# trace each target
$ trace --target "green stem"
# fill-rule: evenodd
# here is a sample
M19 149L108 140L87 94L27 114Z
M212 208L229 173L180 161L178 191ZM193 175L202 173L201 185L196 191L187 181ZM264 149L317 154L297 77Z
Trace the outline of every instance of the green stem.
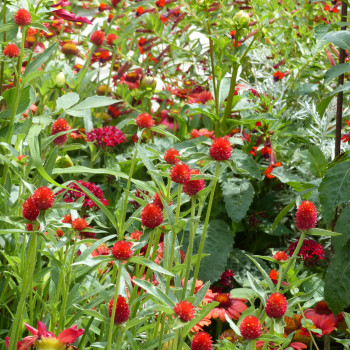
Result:
M307 328L309 335L310 336L312 340L311 346L312 348L312 343L314 344L316 349L319 350L319 349L312 333L310 329ZM305 322L307 322L307 319L306 319L302 308L300 304L301 303L298 303L298 307L301 314Z
M255 350L256 348L256 341L255 340L251 340L250 342L249 340L249 350Z
M120 259L120 261L118 261L118 268L116 282L112 311L109 329L108 336L107 345L106 350L110 350L111 349L112 341L113 330L116 311L116 307L119 289L120 281L121 280L122 268L123 263ZM117 263L115 262L113 271L115 274L115 271Z
M88 56L85 61L83 68L80 71L77 78L75 86L75 91L79 91L81 84L89 67L91 66L91 58L95 50L96 46L94 45L93 45L90 50Z
M22 292L20 300L17 309L15 318L13 322L11 331L10 336L9 350L16 350L17 346L16 346L23 320L22 317L24 311L26 298L27 298L30 286L32 282L34 273L37 241L37 236L35 232L32 232L31 237L28 248L27 263L26 265L28 269L24 272L22 282L23 283L22 288Z
M106 86L107 86L105 93L105 97L106 96L108 95L110 80L111 82L111 78L114 66L114 63L117 51L116 52L116 48L115 47L112 57L112 59L109 72L107 84Z
M306 232L304 231L302 231L302 233L296 248L286 267L281 275L281 276L278 281L277 287L276 288L276 292L278 292L280 288L282 282L284 278L287 274L292 264L296 259L301 248L304 240L306 236Z
M191 199L191 217L190 232L189 243L187 251L185 260L186 268L183 288L182 299L185 299L188 281L191 268L191 263L193 250L193 246L195 237L196 230L195 232L195 221L194 223L195 212L196 200L193 196Z
M198 276L201 258L204 246L206 234L208 226L214 197L216 185L218 180L220 166L220 162L217 162L216 165L215 174L214 176L212 188L210 196L207 210L204 225L202 234L198 251L197 260L194 273L193 280L191 288L191 292L190 295L193 295L195 288L196 281Z
M0 97L2 94L3 90L3 86L4 68L4 61L2 61L0 67ZM3 21L3 25L7 24L6 23L6 12L7 0L3 0L2 17ZM3 42L6 42L6 31L4 31L3 34Z

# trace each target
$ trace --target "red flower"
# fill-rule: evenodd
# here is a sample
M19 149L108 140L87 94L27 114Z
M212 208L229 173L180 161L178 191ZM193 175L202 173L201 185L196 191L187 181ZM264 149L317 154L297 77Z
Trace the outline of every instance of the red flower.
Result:
M35 206L40 210L46 210L52 207L54 200L54 196L52 191L47 187L39 187L34 193L32 197Z
M211 337L208 333L204 332L198 332L194 337L191 344L191 350L212 350L212 344Z
M153 229L162 224L163 220L163 215L161 210L156 204L150 203L143 208L141 215L141 220L143 225L149 228Z
M299 252L298 255L299 256L304 260L305 264L310 265L315 265L318 261L326 259L325 258L325 254L324 247L320 244L310 239L305 239ZM287 249L289 257L290 256L292 256L295 250L299 240L298 241L291 243L289 247Z
M190 134L191 136L191 138L196 138L202 136L209 137L207 138L212 138L214 133L214 131L209 131L208 129L204 129L196 130L198 129L193 129Z
M131 242L123 241L122 240L115 243L112 248L112 253L114 257L118 260L120 260L124 261L129 259L133 254L133 252L131 248L132 247L132 243Z
M181 321L186 322L187 322L194 318L195 308L194 310L193 304L185 300L180 302L174 307L174 311L179 317Z
M273 79L276 83L277 82L283 78L284 77L284 73L278 71L274 73L273 75Z
M286 252L282 251L277 251L279 252L276 252L273 256L274 259L278 261L286 261L288 260L288 256Z
M29 197L24 203L22 207L22 214L25 219L32 221L36 221L36 220L40 213L39 209L36 207L32 198L33 197Z
M179 158L180 154L176 149L172 148L169 149L169 150L165 152L164 156L164 160L169 164L175 165L177 163L181 161L177 158L178 156Z
M188 103L191 104L197 104L199 103L205 105L207 101L213 100L213 97L210 91L201 91L203 92L195 93L191 93L189 97Z
M71 343L75 343L78 338L84 333L84 329L77 329L77 325L74 325L70 328L63 330L57 337L52 333L47 331L46 325L39 320L37 324L38 330L25 323L24 324L25 326L32 335L25 338L17 343L17 350L28 350L35 344L36 349L54 349L69 348ZM8 349L10 338L6 336L6 346Z
M205 180L203 179L190 180L188 182L183 185L183 192L190 196L194 196L196 194L200 191L204 189L205 185ZM199 175L200 173L200 171L196 169L192 169L190 172L191 176L194 175Z
M165 0L157 0L155 3L157 7L164 7L165 5Z
M185 184L190 180L191 174L190 169L186 164L182 163L177 163L172 167L170 176L173 182L180 184Z
M153 126L154 126L154 121L151 115L147 113L141 113L136 119L136 123L139 128L149 128Z
M266 302L266 304L265 311L267 315L268 316L272 318L278 318L283 316L287 310L288 305L287 302L286 298L283 294L279 293L272 293L268 298Z
M72 223L72 219L70 214L67 214L67 216L66 214L62 220L62 223Z
M253 340L259 337L262 333L261 326L260 322L258 318L254 316L248 316L244 318L240 324L240 331L243 338L247 340Z
M141 15L145 12L144 8L141 6L137 8L136 11L136 15L137 17Z
M297 213L295 219L296 225L298 229L302 231L306 231L316 226L317 218L317 212L316 208L312 202L308 201L302 201L297 210Z
M163 197L162 193L161 192L158 192L154 195L153 199L153 203L157 205L162 211L164 207L163 206L162 200L161 200L160 196ZM170 205L173 203L171 202L169 205Z
M73 13L61 8L62 9L53 10L52 13L57 17L67 20L71 22L77 22L91 24L93 23L88 19L86 17L78 16L78 17Z
M137 230L135 231L130 234L130 238L138 241L141 237L143 233L142 231L137 231Z
M220 161L227 160L230 158L232 151L232 147L230 143L227 139L223 138L219 138L214 141L213 142L209 150L209 153L211 157L215 160Z
M81 218L79 218L75 219L72 223L72 228L78 231L81 231L87 228L88 226L87 221L86 223L85 219Z
M21 8L15 13L14 17L14 21L17 25L21 26L25 26L30 24L31 22L31 16L29 12L23 8Z
M317 314L312 310L306 310L305 313L305 318L306 318L312 321L316 327L322 331L322 335L330 334L335 328L336 330L335 323L335 318L333 314L329 315L324 315ZM321 336L321 335L317 333L313 334L319 337Z
M116 302L114 322L117 325L119 325L126 322L129 318L130 313L129 306L126 299L123 296L119 295ZM112 298L109 302L108 312L110 317L112 316L112 312L113 308L114 298Z
M278 282L278 275L279 275L277 271L273 269L272 269L269 274L270 279L272 280L274 284L277 284Z
M95 142L98 146L107 150L114 148L118 145L126 141L126 137L124 133L114 126L108 126L101 128L95 128L91 131L86 134L87 138L87 141L91 142Z
M92 33L90 37L90 41L95 45L98 46L102 46L104 41L104 35L103 31L96 31Z
M106 39L107 45L112 46L115 44L113 43L115 39L116 41L117 37L115 34L111 33L107 35Z
M65 119L61 118L58 118L54 123L52 127L51 135L54 135L60 132L67 131L71 129L70 125L69 125ZM54 144L57 145L63 145L67 140L68 135L66 134L59 136L53 140Z
M279 167L281 166L281 162L277 162L279 163L271 164L264 172L265 175L266 173L266 177L269 178L275 178L275 176L270 174L272 173L270 172L272 172L274 167Z
M18 57L19 53L19 51L18 47L14 44L9 43L4 49L3 52L4 56L9 56L7 57L13 58Z

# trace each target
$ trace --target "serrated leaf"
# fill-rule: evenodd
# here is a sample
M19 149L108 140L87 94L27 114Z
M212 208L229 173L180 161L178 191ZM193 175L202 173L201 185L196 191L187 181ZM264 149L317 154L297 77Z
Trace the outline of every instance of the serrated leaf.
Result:
M232 220L236 223L240 222L245 216L252 202L254 195L254 189L250 182L246 180L242 179L236 179L228 179L221 184L226 209L229 216Z
M247 154L242 151L237 149L233 149L232 154L230 159L232 159L237 169L242 170L247 173L253 177L257 179L261 178L260 170L258 165L252 157L252 156Z

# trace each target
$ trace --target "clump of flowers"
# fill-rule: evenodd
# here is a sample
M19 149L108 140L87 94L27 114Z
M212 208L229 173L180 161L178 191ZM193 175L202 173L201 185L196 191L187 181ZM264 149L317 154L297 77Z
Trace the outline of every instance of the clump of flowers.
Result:
M3 52L4 56L7 56L11 58L15 58L18 57L19 53L19 50L16 44L12 44L10 43L4 48Z
M234 274L233 270L230 270L226 269L222 274L218 282L215 283L211 288L212 291L218 293L229 292L234 287L233 278Z
M190 180L191 174L190 169L186 164L182 163L177 163L172 167L170 176L172 181L179 184L185 184Z
M68 191L64 194L63 199L66 203L76 202L79 198L84 197L83 207L88 209L92 209L99 210L99 208L80 188L77 184L73 182L68 187L72 189ZM104 198L104 194L102 190L96 185L92 183L86 181L78 180L77 183L86 188L96 197L98 198L100 202L104 205L108 205L108 200ZM65 191L66 190L60 190L57 195Z
M183 189L184 193L185 193L190 196L194 196L195 195L200 191L204 189L205 185L205 180L203 179L193 179L195 180L190 179L187 183L184 184ZM196 169L192 169L190 172L191 178L192 176L193 175L199 175L200 173L200 171Z
M40 213L40 210L36 207L34 202L32 198L30 196L24 203L22 207L22 214L25 219L32 221L36 221L36 220Z
M120 130L114 126L107 126L102 128L95 128L91 131L86 134L87 138L87 141L91 142L95 142L96 145L106 150L114 148L118 145L126 141L126 137L124 133Z
M320 244L310 239L305 239L298 254L298 256L302 258L304 262L308 265L314 265L320 261L325 259L325 252L324 247ZM297 246L299 240L291 243L287 249L289 257L290 256L292 256Z

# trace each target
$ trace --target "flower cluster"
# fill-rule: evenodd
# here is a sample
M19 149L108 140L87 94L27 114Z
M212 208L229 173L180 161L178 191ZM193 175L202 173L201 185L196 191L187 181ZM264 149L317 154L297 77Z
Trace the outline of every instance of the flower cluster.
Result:
M303 260L306 264L310 265L314 265L321 260L325 260L325 252L324 247L320 244L310 239L305 239L298 254ZM289 257L290 256L292 256L297 246L299 240L291 243L287 249Z
M95 128L91 131L86 134L87 141L91 142L95 142L97 145L103 149L110 149L114 148L118 145L126 141L126 137L124 133L114 126L108 126L101 128Z

